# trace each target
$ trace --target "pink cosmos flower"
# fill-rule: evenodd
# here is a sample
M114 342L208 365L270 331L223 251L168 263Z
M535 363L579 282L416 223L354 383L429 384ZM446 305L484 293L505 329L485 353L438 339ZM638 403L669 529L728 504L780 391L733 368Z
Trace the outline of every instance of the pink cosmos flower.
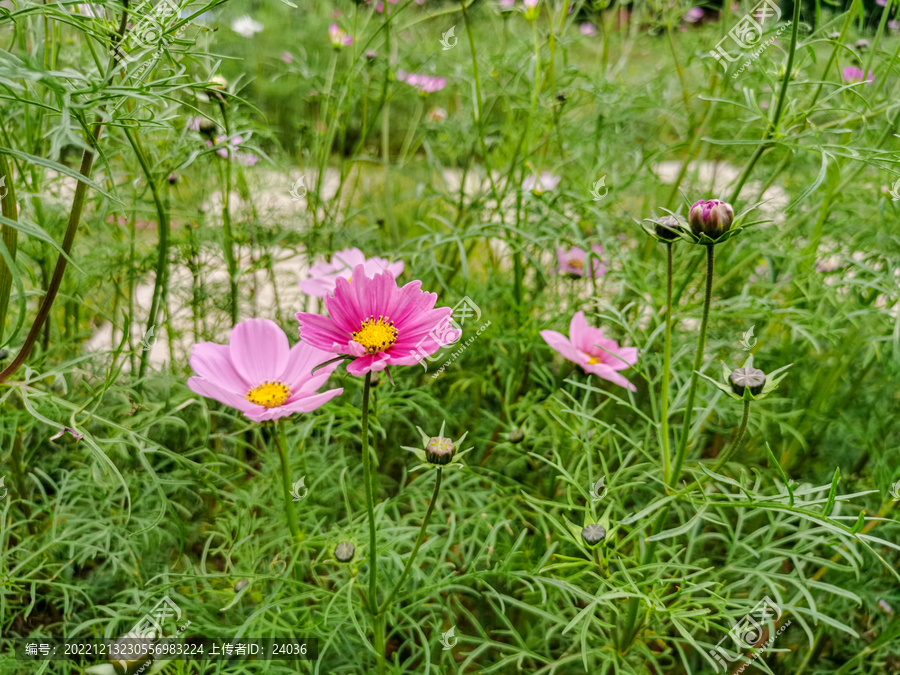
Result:
M568 338L557 331L547 330L541 331L541 337L556 351L568 360L580 366L586 372L593 374L632 391L636 391L636 387L617 371L625 370L637 361L638 349L631 347L620 347L617 341L605 338L603 330L588 326L583 312L578 312L572 318Z
M572 247L567 251L561 248L557 248L557 252L558 266L556 270L557 274L568 274L580 276L585 276L585 260L587 256L586 252L580 248L576 247ZM591 257L591 265L595 277L599 277L605 274L609 270L602 260L603 248L598 245L593 245L592 251L597 257Z
M687 13L683 16L683 20L690 23L694 23L701 20L704 16L703 9L698 7L693 7L687 11Z
M347 35L336 22L329 25L328 30L329 38L333 47L336 49L340 49L344 46L352 45L353 41L352 36Z
M293 55L290 52L286 51L280 55L281 60L287 64L291 64L294 59Z
M861 82L864 80L864 73L862 69L854 66L848 66L843 69L842 74L843 80L848 83ZM866 78L866 86L867 86L874 81L874 76L873 71L870 70Z
M258 162L259 157L251 153L233 151L234 160L245 166L253 166ZM215 142L206 139L205 143L209 149L226 142L227 136L221 135L215 139ZM230 145L236 148L243 142L242 136L238 135L231 139ZM229 155L229 150L225 147L220 147L216 152L220 157L228 159Z
M318 349L304 340L291 348L283 330L271 320L253 318L239 323L232 329L228 345L206 342L195 345L189 363L197 375L188 379L188 387L197 394L219 401L238 410L255 422L278 419L299 412L311 412L343 392L342 387L318 393L338 364L334 363L318 369L313 376L312 369L334 357L331 353Z
M364 265L358 265L353 271L351 280L338 277L333 296L326 296L325 304L331 318L309 313L296 313L300 326L301 342L307 342L315 347L355 358L347 367L347 373L359 377L370 371L379 371L390 365L416 365L422 360L422 354L430 355L441 349L442 345L433 333L450 319L453 310L448 307L434 308L438 295L421 291L421 281L413 281L400 288L388 271L368 278Z
M900 22L896 21L897 20L893 20L888 22L888 27L892 30L900 30Z
M397 80L402 81L418 90L420 94L425 95L439 91L445 88L446 84L446 78L431 76L423 74L409 73L402 69L397 71Z
M580 31L582 35L590 37L594 37L598 34L596 28L593 23L585 22L580 25Z
M522 185L523 190L529 190L534 192L538 196L544 192L554 190L558 185L561 179L560 177L555 175L548 171L544 171L539 175L534 174L525 178Z
M393 263L384 258L378 257L367 258L359 248L348 248L336 252L332 255L331 262L318 264L311 267L309 271L310 278L300 281L300 287L303 293L316 297L323 297L334 293L336 283L338 278L350 279L354 269L359 265L363 266L367 277L371 278L376 274L387 271L395 278L403 273L405 266L403 260Z
M515 0L499 0L499 5L503 11L513 8L515 5Z

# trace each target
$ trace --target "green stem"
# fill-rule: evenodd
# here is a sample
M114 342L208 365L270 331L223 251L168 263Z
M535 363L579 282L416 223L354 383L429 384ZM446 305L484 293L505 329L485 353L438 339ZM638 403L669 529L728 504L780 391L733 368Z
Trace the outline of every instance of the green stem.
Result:
M231 301L230 314L232 326L236 325L238 316L237 265L234 255L230 210L231 182L231 163L234 158L231 145L231 135L229 119L225 102L220 100L220 107L226 134L226 149L227 155L223 169L224 175L224 189L222 210L223 224L223 251L229 277L230 297Z
M299 530L296 513L293 503L292 494L292 488L290 478L290 468L287 450L288 445L287 441L284 418L278 419L278 430L276 443L278 447L281 465L283 496L289 528L296 548L302 540L302 536Z
M86 196L87 184L78 180L76 187L68 222L62 245L63 254L58 256L53 275L36 317L17 356L0 374L0 383L4 382L17 371L29 356L44 322L47 318L60 287L67 265L67 257L71 251L82 213ZM94 152L92 148L97 146L102 128L101 120L98 115L95 122L91 146L84 150L79 173L85 178L89 178L94 160Z
M722 468L736 451L740 448L749 421L751 400L743 400L743 415L737 433L733 442L726 451L723 452L711 471L716 472Z
M757 161L769 145L771 137L776 133L784 108L784 102L791 77L798 36L800 7L801 3L797 1L794 5L792 24L791 42L788 57L776 107L762 139L740 177L728 201L734 206L745 183L748 179Z
M714 245L707 245L707 267L705 295L702 319L696 354L694 362L685 410L681 435L675 461L668 485L673 488L679 481L689 439L695 398L699 377L699 372L702 367L706 341L712 295L712 289L714 274Z
M384 642L383 627L379 629L380 616L378 611L377 594L377 546L371 462L368 439L369 415L369 404L372 374L370 370L366 375L364 385L362 407L361 434L362 454L366 504L368 516L369 534L369 558L370 562L368 603L370 611L374 618L376 655L378 659L378 671L382 674L384 667Z
M670 375L671 347L673 274L673 242L667 242L667 300L665 320L664 360L661 399L661 427L663 451L664 480L668 481L670 473L670 464L671 458L670 453L669 434L668 411Z
M400 577L389 595L382 605L379 614L383 614L389 607L391 602L401 587L407 576L416 558L418 552L424 540L428 524L436 502L437 500L442 480L442 468L438 467L432 498L425 515L415 544L411 554L405 565Z

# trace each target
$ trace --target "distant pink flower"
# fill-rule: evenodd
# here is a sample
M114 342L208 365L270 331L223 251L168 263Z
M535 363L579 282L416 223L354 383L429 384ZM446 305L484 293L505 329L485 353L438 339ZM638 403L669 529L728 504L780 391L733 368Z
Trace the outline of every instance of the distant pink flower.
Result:
M554 190L558 185L561 179L560 177L555 175L548 171L544 171L539 175L533 174L525 178L522 185L522 190L529 190L538 195L543 194L545 192Z
M188 379L188 387L197 394L214 399L238 410L255 422L278 419L299 412L309 412L318 408L344 391L340 388L318 393L338 364L324 366L312 374L312 369L332 358L332 354L302 341L291 348L283 330L272 321L253 318L239 323L232 329L228 346L207 342L195 344L189 362L196 375Z
M293 55L290 52L286 51L282 53L280 57L282 61L288 64L292 63L294 59Z
M329 38L333 47L336 49L340 49L344 46L352 45L353 41L352 36L347 35L336 22L329 25L328 32Z
M598 34L596 28L593 23L585 22L580 25L580 31L582 35L590 37L594 37Z
M438 107L433 107L427 112L427 117L430 122L439 123L443 121L447 118L448 114L446 110L442 108Z
M602 329L588 326L583 312L578 312L573 317L570 324L569 337L552 330L541 331L541 337L556 351L568 360L580 366L584 371L600 377L632 391L636 391L636 387L617 371L624 370L637 362L638 350L632 347L620 347L617 341L605 337Z
M499 0L499 4L502 10L506 10L511 9L515 6L515 0Z
M395 278L400 276L404 272L405 265L403 261L391 262L385 258L377 257L367 258L359 248L347 248L334 253L330 262L313 265L309 271L309 278L300 281L300 287L303 293L316 297L324 297L334 292L336 284L338 278L350 279L355 268L361 264L364 268L366 276L371 278L376 274L387 271Z
M188 124L188 129L194 131L199 131L202 118L199 116L194 116Z
M421 95L425 95L439 91L445 88L446 84L446 78L433 76L423 74L409 73L402 69L397 71L397 79L417 89Z
M862 69L855 66L848 66L843 69L842 74L843 80L848 83L863 82L864 78L864 72ZM874 76L873 71L870 70L866 79L866 86L867 86L874 81Z
M331 15L331 18L335 19L339 18L342 14L342 11L339 9L334 9Z
M248 166L253 166L258 162L259 158L255 154L236 151L232 149L231 154L234 160L243 165ZM207 147L212 148L224 144L228 137L224 135L220 135L214 142L210 140L205 141ZM221 158L229 158L229 149L226 147L220 147L215 151ZM243 141L242 136L238 135L231 139L230 144L233 148L237 148Z
M887 3L887 0L876 0L876 4L877 4L884 7Z
M704 12L702 8L694 7L689 9L683 17L683 20L689 23L694 23L701 20L704 16Z
M888 27L892 30L896 30L900 29L900 22L893 20L888 22Z
M539 3L540 0L524 0L524 6L528 9L532 9L536 8Z
M585 261L587 257L587 253L582 249L577 247L573 247L567 250L561 248L557 248L558 267L556 269L557 274L568 274L580 276L585 276ZM591 257L591 266L594 277L599 277L605 274L608 270L602 257L603 251L602 247L598 245L594 245L591 249L595 256Z
M342 355L346 355L354 359L347 367L347 373L359 377L370 371L379 371L390 365L417 365L424 356L437 352L444 345L431 333L452 316L452 309L448 307L434 308L438 295L421 291L421 281L414 281L400 288L389 271L368 278L364 265L357 265L350 280L338 277L333 296L326 296L325 303L329 317L303 312L295 314L300 326L301 342Z

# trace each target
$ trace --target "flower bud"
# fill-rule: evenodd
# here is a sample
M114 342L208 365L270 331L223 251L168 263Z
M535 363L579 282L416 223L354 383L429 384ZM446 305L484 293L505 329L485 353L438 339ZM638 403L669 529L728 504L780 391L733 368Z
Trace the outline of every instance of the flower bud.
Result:
M692 232L698 236L704 234L711 238L716 239L729 230L734 219L734 212L732 206L724 201L714 199L712 200L700 200L694 203L689 212L689 221Z
M427 461L432 464L442 466L450 463L456 450L455 446L449 438L441 437L432 437L425 448Z
M556 95L556 99L560 102L566 102L567 98L567 95L565 91L558 91Z
M205 93L210 97L224 102L224 93L227 93L227 89L229 85L228 81L220 75L214 75L210 80L210 85L206 88Z
M524 439L524 432L520 428L516 428L509 432L508 437L508 441L514 444L521 443Z
M734 370L729 377L733 392L739 396L743 396L745 388L749 388L752 395L757 396L762 393L766 380L766 375L761 369L752 368L739 368Z
M176 185L179 179L179 177L177 173L173 172L168 175L167 180L170 185Z
M242 578L237 581L234 585L233 589L235 593L239 593L246 587L249 582L246 578Z
M335 547L334 554L337 561L343 563L348 563L353 559L355 551L354 545L349 542L345 541L340 543Z
M582 537L585 543L589 546L595 546L604 540L606 535L606 531L604 527L599 524L595 523L584 527L582 531Z
M683 229L678 219L670 215L668 215L661 218L656 221L655 230L657 236L664 241L673 241L679 238L679 232Z
M203 135L211 138L211 137L215 135L217 131L217 127L214 122L204 117L200 119L199 124L199 132Z

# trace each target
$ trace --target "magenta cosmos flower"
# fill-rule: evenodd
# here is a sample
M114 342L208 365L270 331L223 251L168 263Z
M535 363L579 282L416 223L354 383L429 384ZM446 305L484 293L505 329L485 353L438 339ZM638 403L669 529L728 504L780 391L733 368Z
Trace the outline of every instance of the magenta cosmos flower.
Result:
M221 402L238 410L255 422L278 419L299 412L311 412L343 392L341 388L316 393L339 364L335 363L316 370L315 375L311 374L313 368L333 358L333 354L301 341L291 349L284 331L270 320L248 319L233 326L228 345L206 342L195 345L189 363L197 375L188 379L188 387L196 393Z
M593 374L635 392L637 388L618 372L625 369L637 362L638 350L632 347L620 347L617 341L605 338L603 330L588 326L583 312L578 312L571 319L569 338L556 331L548 330L541 331L540 335L552 348L568 360L580 366L586 372Z
M580 25L580 33L585 36L594 37L598 34L596 28L593 23L585 22Z
M561 248L557 248L557 253L558 265L556 272L560 274L570 274L580 276L585 276L585 261L587 254L584 250L577 247L573 247L567 250ZM605 274L608 270L607 266L601 260L603 251L602 247L598 245L593 245L591 251L597 255L591 258L591 265L595 277L599 277Z
M301 291L309 296L324 297L334 292L336 284L338 278L350 279L355 267L359 265L364 266L366 276L370 278L376 274L387 271L396 279L404 270L405 266L403 260L393 263L384 258L378 257L366 258L362 251L357 248L350 248L335 252L332 256L331 262L318 264L311 267L309 271L310 278L300 281Z
M450 307L434 308L437 298L436 294L421 291L421 281L413 281L399 289L392 274L385 272L368 277L365 266L361 264L354 269L350 280L341 277L337 279L333 296L326 296L325 302L330 318L310 313L296 313L300 326L301 342L307 342L315 347L355 359L346 368L351 375L360 376L370 371L379 371L390 365L417 365L422 358L421 354L433 354L443 346L437 334L453 312Z
M344 46L352 45L353 41L352 36L347 35L336 22L329 25L328 30L329 38L333 47L336 49L340 49Z
M848 83L863 82L864 78L864 71L860 68L853 66L845 67L842 72L843 80ZM870 70L865 78L867 87L874 80L874 73Z

